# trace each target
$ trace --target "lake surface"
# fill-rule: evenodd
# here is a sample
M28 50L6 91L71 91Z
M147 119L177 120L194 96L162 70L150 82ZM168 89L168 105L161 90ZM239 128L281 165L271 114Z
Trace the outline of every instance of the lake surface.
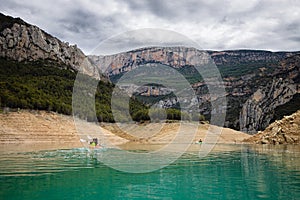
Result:
M94 154L89 153L84 149L60 150L29 153L0 153L0 199L26 200L41 199L45 200L52 199L92 199L211 199L300 199L300 153L299 146L253 146L225 145L218 147L218 150L203 158L198 158L198 152L187 152L176 161L167 167L148 173L140 173L136 174L121 172L106 166L97 160ZM112 150L108 149L96 153L109 155Z

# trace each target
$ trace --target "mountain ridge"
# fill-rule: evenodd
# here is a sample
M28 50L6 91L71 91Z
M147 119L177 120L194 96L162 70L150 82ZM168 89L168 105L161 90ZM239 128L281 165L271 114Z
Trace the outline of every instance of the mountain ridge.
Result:
M155 60L164 64L170 65L174 67L181 67L190 63L186 62L188 58L184 59L184 57L191 56L190 54L200 55L206 53L212 58L216 65L222 65L226 64L226 55L230 60L230 64L232 64L232 58L243 57L242 59L251 61L268 60L268 62L274 61L278 61L286 57L300 53L300 51L279 51L275 52L262 50L249 50L245 49L241 50L225 50L221 51L201 50L191 47L176 46L172 47L161 47L158 46L154 47L144 47L110 55L89 55L89 56L93 62L103 73L108 72L107 76L118 74L117 70L121 68L126 68L134 66L136 64L141 64L143 59L147 62ZM174 58L167 55L173 53L178 57ZM164 59L161 59L160 56L164 56ZM130 69L125 69L130 72ZM263 54L262 56L259 54ZM168 60L168 62L164 61Z

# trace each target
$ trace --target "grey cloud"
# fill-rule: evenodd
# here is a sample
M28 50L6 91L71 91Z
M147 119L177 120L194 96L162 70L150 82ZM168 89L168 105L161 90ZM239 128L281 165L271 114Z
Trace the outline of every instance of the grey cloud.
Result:
M166 1L154 0L150 1L140 0L141 1L135 0L128 0L127 3L130 9L134 12L139 12L139 13L143 12L147 12L155 15L161 17L168 17L168 18L173 15L174 17L174 13L175 11L168 8L168 5L164 2Z
M87 53L91 51L100 42L114 35L131 30L142 28L155 28L172 30L183 34L201 44L203 48L217 50L246 48L276 50L299 50L300 43L299 39L300 25L300 1L290 0L283 1L271 0L251 0L247 1L231 0L217 1L219 0L188 0L184 1L152 0L110 0L96 1L76 0L72 1L68 0L61 1L57 0L48 1L32 0L12 0L10 1L0 0L0 11L6 14L20 17L27 21L40 27L51 34L63 40L71 43L75 43ZM131 41L126 48L139 46L141 42L139 36L129 38Z
M213 18L221 16L223 17L224 10L223 8L224 2L220 1L217 2L217 5L209 4L208 1L191 0L181 1L172 1L150 0L152 1L144 0L130 0L126 1L129 7L133 12L137 12L146 13L156 16L158 18L162 18L170 22L183 21L203 20L203 21L212 19L211 13L215 16Z
M295 42L300 42L300 36L292 36L294 37L290 37L287 39L291 40Z
M128 51L133 49L151 46L184 46L191 47L200 48L196 43L185 36L176 32L167 30L159 29L145 29L141 29L130 31L125 32L121 34L114 36L106 40L97 48L91 54L98 55L105 55L114 54L120 52Z
M97 19L97 16L88 12L79 9L77 10L71 10L67 18L60 19L59 22L61 25L62 26L71 31L76 33L85 32L86 30L93 31L97 30L97 29L94 25L94 21L98 20Z

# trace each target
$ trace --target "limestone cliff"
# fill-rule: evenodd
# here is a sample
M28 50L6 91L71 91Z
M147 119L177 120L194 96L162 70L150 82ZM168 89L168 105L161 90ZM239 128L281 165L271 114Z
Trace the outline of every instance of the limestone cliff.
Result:
M256 91L246 102L243 106L240 116L240 130L249 133L255 133L260 130L264 130L269 124L274 117L275 112L278 107L286 104L292 100L296 95L300 93L300 55L296 55L288 58L281 62L281 66L274 71L272 81L265 86L261 86Z
M67 43L63 42L56 38L45 32L39 28L33 25L28 24L19 18L14 18L4 15L0 13L0 56L5 58L10 59L21 62L22 61L30 62L31 61L46 60L51 62L55 62L63 66L67 66L76 71L79 71L90 76L97 78L99 78L98 71L94 65L92 65L88 57L75 45L70 45Z
M108 76L111 76L130 71L135 68L142 64L149 63L159 63L177 68L188 65L202 64L203 62L207 62L207 56L208 54L203 51L198 50L194 48L178 47L151 47L147 48L143 48L127 52L117 54L113 55L103 56L89 56L93 61L103 73L107 73Z
M241 50L219 51L209 51L199 50L194 48L180 47L150 47L146 48L137 49L132 51L120 53L114 55L100 56L94 55L88 56L93 62L103 73L107 73L108 76L113 76L122 73L127 72L135 68L139 65L147 63L159 63L177 68L193 65L196 63L198 64L202 64L207 61L207 54L212 59L217 66L233 65L246 63L265 62L271 63L272 62L277 62L287 57L295 54L295 52L276 52L253 50Z

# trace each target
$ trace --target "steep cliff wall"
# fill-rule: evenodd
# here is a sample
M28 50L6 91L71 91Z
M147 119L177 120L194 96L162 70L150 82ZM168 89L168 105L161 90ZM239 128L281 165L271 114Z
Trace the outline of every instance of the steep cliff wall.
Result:
M273 77L272 81L265 86L258 89L246 102L243 106L240 116L240 130L249 133L255 133L260 130L264 130L270 123L274 117L275 111L278 107L286 104L292 100L294 96L300 93L300 55L296 55L283 60L280 67L276 69L272 75Z
M48 34L42 30L35 26L29 24L18 18L14 18L4 15L0 13L0 56L5 58L10 59L17 61L35 61L42 60L53 61L62 65L71 67L74 71L79 71L93 77L99 78L98 71L96 67L92 65L88 57L75 45L70 45L67 43L62 42L58 39Z
M194 65L195 63L200 64L207 62L208 56L212 59L217 66L235 65L239 64L265 62L270 63L279 61L285 58L295 54L295 52L276 52L253 50L218 51L207 51L199 50L194 48L180 47L149 47L134 50L113 55L101 56L92 55L88 57L93 61L93 62L102 72L107 73L110 77L122 73L127 72L135 68L139 65L147 63L159 63L177 68L181 67L186 66Z
M148 48L144 48L118 54L105 56L89 56L102 72L106 72L110 76L115 75L132 70L142 64L149 63L159 63L171 66L177 68L187 65L191 65L200 64L207 62L208 54L203 51L200 51L194 48L178 47L152 47Z

